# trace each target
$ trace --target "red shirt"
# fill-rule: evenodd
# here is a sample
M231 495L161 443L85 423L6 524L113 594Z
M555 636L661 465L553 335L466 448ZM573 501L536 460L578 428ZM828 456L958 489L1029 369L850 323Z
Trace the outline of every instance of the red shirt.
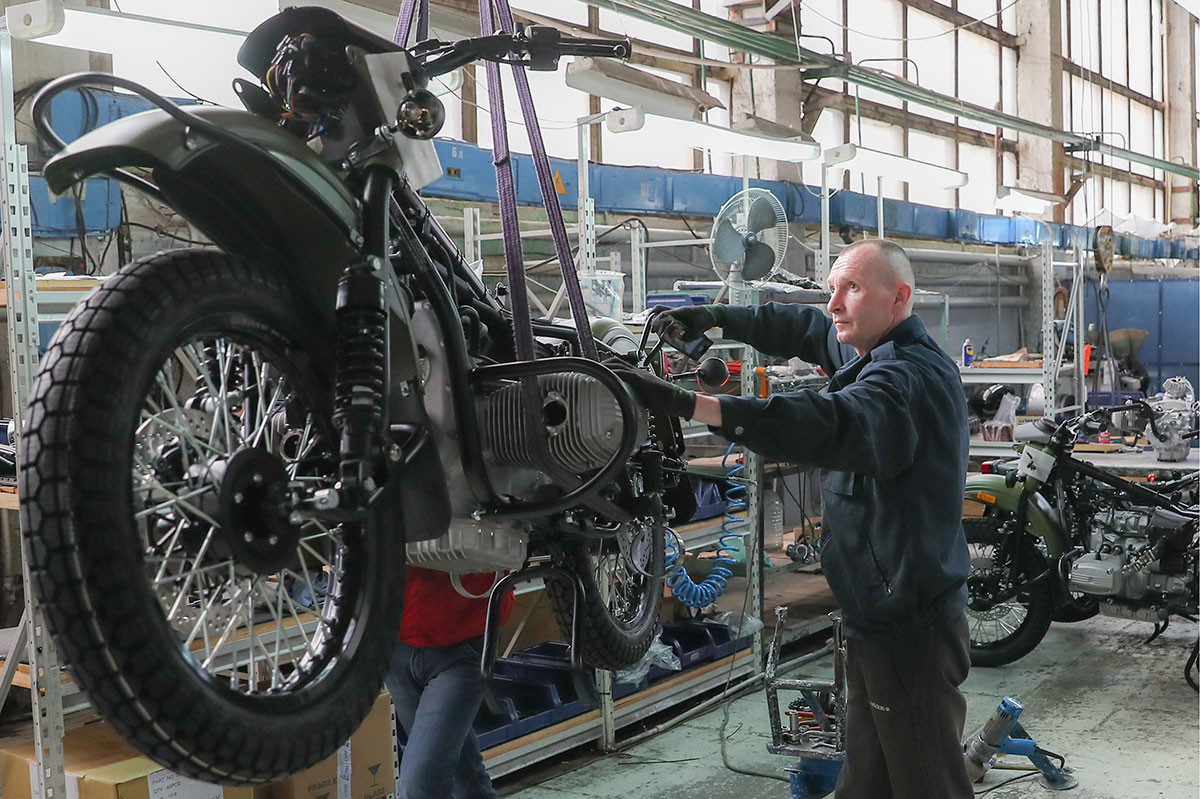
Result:
M400 635L401 642L418 647L438 647L452 645L484 635L488 601L487 596L477 599L465 598L454 589L449 573L410 566L406 570L405 598ZM460 583L467 592L474 594L485 594L497 579L493 573L460 574ZM502 624L510 616L515 603L511 590L501 599L500 620Z

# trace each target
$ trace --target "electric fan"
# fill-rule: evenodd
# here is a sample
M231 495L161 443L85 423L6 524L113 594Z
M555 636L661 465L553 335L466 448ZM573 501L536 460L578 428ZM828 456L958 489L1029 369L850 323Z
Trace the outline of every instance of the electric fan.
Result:
M730 286L756 284L768 278L781 264L787 247L789 234L786 216L782 204L770 191L759 188L749 188L735 195L724 204L714 220L710 252L713 268L723 281Z

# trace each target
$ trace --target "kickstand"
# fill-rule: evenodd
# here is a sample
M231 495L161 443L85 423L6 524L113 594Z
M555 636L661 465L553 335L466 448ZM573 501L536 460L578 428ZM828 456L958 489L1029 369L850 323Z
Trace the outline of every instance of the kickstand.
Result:
M1200 686L1192 675L1192 671L1197 665L1198 659L1200 659L1200 640L1194 645L1190 656L1185 666L1184 673L1185 679L1192 688L1200 693Z
M1168 618L1160 624L1156 622L1154 624L1154 632L1143 644L1149 644L1162 634L1168 628L1170 620Z
M572 683L580 700L590 707L599 706L599 699L594 685L584 666L578 642L579 616L585 601L585 589L579 577L570 571L551 565L539 565L507 575L497 582L489 597L480 666L483 699L490 711L498 715L506 715L506 708L495 692L493 678L497 653L497 642L500 626L499 617L502 597L517 584L532 581L536 579L564 581L572 585L574 594L569 646Z

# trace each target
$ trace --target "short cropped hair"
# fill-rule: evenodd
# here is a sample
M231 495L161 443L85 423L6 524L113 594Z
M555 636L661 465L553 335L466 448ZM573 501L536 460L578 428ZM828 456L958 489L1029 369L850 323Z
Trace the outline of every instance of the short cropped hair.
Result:
M904 283L915 289L915 279L911 263L904 249L893 242L882 239L865 239L854 242L841 250L838 256L860 248L873 247L881 257L877 262L881 266L886 267L888 271L880 275L885 279L890 279L897 283Z

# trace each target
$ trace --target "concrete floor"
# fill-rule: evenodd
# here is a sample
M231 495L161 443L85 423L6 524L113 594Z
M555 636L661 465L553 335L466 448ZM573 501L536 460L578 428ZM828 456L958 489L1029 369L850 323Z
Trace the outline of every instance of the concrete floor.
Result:
M1026 705L1021 722L1042 747L1064 755L1079 787L1058 794L1039 786L1034 776L989 792L989 799L1062 796L1066 799L1196 799L1200 794L1200 717L1197 695L1183 679L1183 665L1197 636L1197 625L1178 620L1156 642L1144 644L1150 625L1101 617L1073 625L1055 624L1037 650L1018 662L1002 668L973 670L963 687L968 700L968 728L981 725L1004 695L1014 695ZM689 799L734 796L740 799L787 799L790 790L783 782L733 773L722 766L717 733L722 714L719 710L698 717L627 751L599 758L578 758L576 766L540 781L536 766L497 784L503 795L524 799ZM726 732L729 761L739 767L782 774L786 759L765 753L769 733L764 695L761 691L733 702ZM833 674L831 657L808 664L795 674L827 679ZM976 789L981 791L1021 772L992 771Z

